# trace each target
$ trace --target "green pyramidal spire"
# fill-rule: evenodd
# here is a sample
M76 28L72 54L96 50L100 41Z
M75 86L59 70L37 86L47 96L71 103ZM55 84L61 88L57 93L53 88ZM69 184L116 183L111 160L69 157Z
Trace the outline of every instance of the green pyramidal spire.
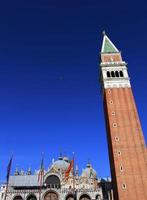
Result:
M104 31L103 35L104 35L103 39L102 50L101 48L101 53L118 53L119 51L107 36Z

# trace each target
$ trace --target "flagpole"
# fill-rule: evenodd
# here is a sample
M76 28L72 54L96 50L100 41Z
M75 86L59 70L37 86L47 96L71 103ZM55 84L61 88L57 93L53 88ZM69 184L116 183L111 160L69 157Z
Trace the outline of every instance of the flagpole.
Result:
M8 164L7 171L7 182L6 187L4 200L6 200L8 191L9 180L11 169L13 157L13 155L12 155Z
M75 171L74 173L75 167L75 153L73 151L73 191L75 188Z
M42 187L44 172L44 165L43 167L44 163L44 153L42 153L42 157L41 162L40 169L38 177L38 181L40 185L39 186L39 200L41 200Z
M73 151L73 190L74 200L78 199L77 198L77 192L75 186L75 153Z

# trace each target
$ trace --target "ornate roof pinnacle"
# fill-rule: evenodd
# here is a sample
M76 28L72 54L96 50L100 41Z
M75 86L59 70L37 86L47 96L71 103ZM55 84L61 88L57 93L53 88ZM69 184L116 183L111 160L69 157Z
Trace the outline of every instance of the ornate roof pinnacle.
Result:
M61 160L63 160L63 157L62 152L60 152L59 157L58 159Z
M88 158L87 168L90 168L91 167L91 163L89 159Z

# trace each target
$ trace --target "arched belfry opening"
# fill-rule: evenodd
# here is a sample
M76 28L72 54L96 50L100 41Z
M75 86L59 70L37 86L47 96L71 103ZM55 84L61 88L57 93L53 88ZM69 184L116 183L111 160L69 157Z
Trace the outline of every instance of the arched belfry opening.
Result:
M115 76L118 77L119 77L119 72L117 71L115 71Z
M124 77L123 71L120 71L120 77Z
M114 77L115 77L115 75L114 71L111 71L111 76Z
M108 70L107 72L107 77L110 78L111 76L110 72Z
M57 188L57 189L61 187L60 180L58 176L54 175L51 175L47 177L45 181L45 183L46 187L51 188Z

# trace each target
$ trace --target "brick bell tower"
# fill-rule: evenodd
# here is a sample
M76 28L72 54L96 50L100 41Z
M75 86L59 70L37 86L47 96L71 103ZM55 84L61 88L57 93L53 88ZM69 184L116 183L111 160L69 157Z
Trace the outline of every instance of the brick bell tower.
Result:
M105 116L107 132L107 136L110 162L111 172L114 190L114 200L147 200L147 150L145 144L142 130L135 102L133 95L127 70L127 64L122 60L121 53L110 40L104 32L103 41L101 52L101 61L100 65L101 73L101 79L103 94L103 99Z

